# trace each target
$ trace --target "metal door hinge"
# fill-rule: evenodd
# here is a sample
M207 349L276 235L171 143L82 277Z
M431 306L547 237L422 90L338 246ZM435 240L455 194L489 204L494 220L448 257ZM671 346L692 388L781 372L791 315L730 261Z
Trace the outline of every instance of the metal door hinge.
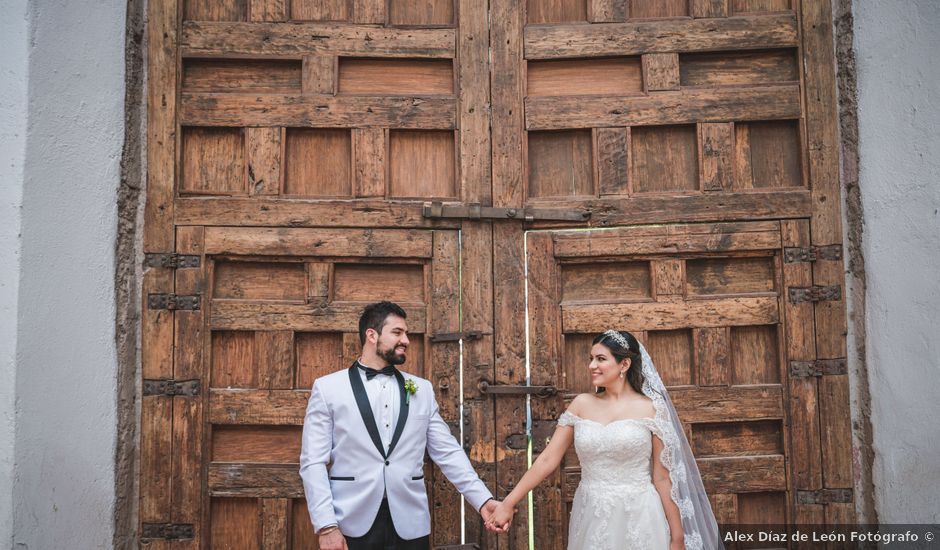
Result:
M825 359L827 360L803 361L790 361L789 366L789 376L792 378L798 378L817 377L827 375L836 375L847 374L847 363L845 359Z
M532 420L531 436L533 452L538 453L542 452L548 444L557 424L557 421L539 420ZM511 434L506 439L506 447L515 450L524 450L528 448L529 437L525 434Z
M499 385L491 384L484 380L478 384L479 391L486 395L532 395L536 397L550 397L555 395L559 392L555 386L534 386L512 385Z
M461 340L467 341L472 340L477 340L483 337L483 333L480 331L465 331L467 332L444 333L436 334L431 336L429 340L433 343L448 342L453 342Z
M148 294L148 305L149 309L184 310L200 310L200 295L153 294Z
M141 539L158 539L171 540L190 539L194 538L194 524L153 523L143 523L142 528Z
M853 500L853 489L821 489L819 490L800 490L796 491L797 503L802 504L818 504L841 503L851 503Z
M424 203L422 215L427 218L493 219L516 219L528 221L540 220L559 221L584 221L590 218L591 212L581 209L522 208L510 208L488 207L477 204L459 205L445 205L439 202Z
M196 268L200 266L200 256L196 255L183 255L175 253L146 253L144 263L145 267L167 268L171 269L190 268Z
M837 245L800 247L788 247L784 249L784 263L809 262L814 262L818 260L842 260L843 255L842 246L837 244Z
M145 379L143 382L143 396L197 396L200 392L200 380L187 380L183 381L154 379Z
M811 287L792 287L788 288L789 301L795 304L803 302L836 301L842 299L842 290L840 285L824 286L815 285Z

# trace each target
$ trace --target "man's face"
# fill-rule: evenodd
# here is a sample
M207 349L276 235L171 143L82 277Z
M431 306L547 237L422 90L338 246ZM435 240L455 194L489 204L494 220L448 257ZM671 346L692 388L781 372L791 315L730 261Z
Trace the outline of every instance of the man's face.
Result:
M376 354L383 359L390 365L400 365L405 363L407 348L409 344L408 334L406 320L395 315L389 315L386 319L381 332L378 336L376 347Z

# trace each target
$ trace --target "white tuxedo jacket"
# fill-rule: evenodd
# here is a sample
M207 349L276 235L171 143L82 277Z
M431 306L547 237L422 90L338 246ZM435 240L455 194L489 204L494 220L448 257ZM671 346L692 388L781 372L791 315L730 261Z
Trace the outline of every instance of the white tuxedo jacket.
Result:
M464 451L440 416L432 385L429 381L409 374L397 376L400 394L399 416L388 453L384 452L380 437L358 368L354 365L350 368L316 379L308 403L303 429L300 469L309 513L315 530L336 523L345 536L362 537L374 522L383 497L387 495L391 514L397 533L404 539L418 538L430 534L430 516L423 472L425 451L477 511L492 495L473 469ZM414 381L418 391L406 399L404 384L406 378Z

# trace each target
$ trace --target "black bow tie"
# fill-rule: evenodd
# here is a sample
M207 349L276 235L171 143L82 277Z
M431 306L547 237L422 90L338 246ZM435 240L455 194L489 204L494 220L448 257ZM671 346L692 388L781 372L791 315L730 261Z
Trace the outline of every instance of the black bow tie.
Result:
M365 372L367 380L368 382L377 376L380 375L394 376L397 370L394 366L389 365L380 370L376 370L365 366L361 364L357 363L358 367Z

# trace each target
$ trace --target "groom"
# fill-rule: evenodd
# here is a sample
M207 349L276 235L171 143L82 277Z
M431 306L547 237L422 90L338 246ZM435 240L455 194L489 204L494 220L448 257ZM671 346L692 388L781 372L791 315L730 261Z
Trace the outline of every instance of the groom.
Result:
M366 307L359 320L359 335L362 346L361 356L351 367L319 378L314 382L304 421L300 468L309 513L322 550L419 550L429 550L430 517L423 473L425 451L474 508L487 518L497 503L474 471L466 455L439 414L433 388L429 381L412 375L403 375L395 366L405 363L409 342L405 311L393 302L379 302Z

